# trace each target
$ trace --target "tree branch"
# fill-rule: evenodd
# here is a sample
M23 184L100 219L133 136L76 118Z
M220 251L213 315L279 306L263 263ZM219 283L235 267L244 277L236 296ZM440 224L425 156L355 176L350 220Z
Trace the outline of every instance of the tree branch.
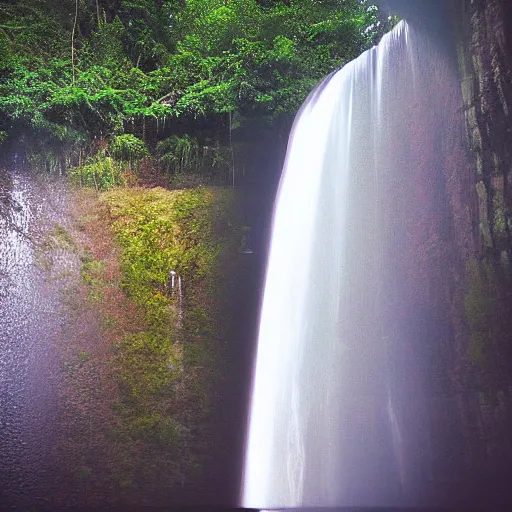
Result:
M23 26L12 26L4 25L0 24L0 28L2 29L9 30L22 30L27 28L29 27Z
M171 91L160 98L154 101L156 102L153 103L160 103L174 95L176 95L179 93L175 91Z

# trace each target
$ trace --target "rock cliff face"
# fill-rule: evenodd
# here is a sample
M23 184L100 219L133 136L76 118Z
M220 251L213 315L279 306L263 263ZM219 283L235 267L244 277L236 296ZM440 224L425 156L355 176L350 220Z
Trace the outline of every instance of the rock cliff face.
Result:
M458 41L458 49L465 117L469 144L476 169L476 188L479 204L480 243L484 248L491 249L487 254L494 252L507 261L510 248L510 192L511 136L510 111L512 107L512 77L510 43L507 39L507 13L510 9L509 2L500 0L461 2Z
M432 153L418 159L417 174L424 162L429 162L418 184L428 188L425 176L442 189L439 210L424 214L434 197L430 191L424 206L416 202L422 224L413 230L418 243L417 254L424 254L423 268L413 253L403 256L403 268L416 273L411 282L419 291L409 305L415 312L422 311L428 335L419 341L428 357L422 357L426 386L430 394L429 429L431 438L432 482L435 495L448 503L510 501L505 485L512 472L512 274L510 263L512 246L512 4L509 0L381 0L381 6L404 17L410 25L427 33L430 40L445 54L460 82L460 113L451 113L447 108L438 120L440 131L448 122L452 127L450 136L440 145L450 156L441 163ZM420 228L432 230L433 238L420 238ZM438 102L447 101L440 88ZM431 81L442 83L438 75L434 74ZM417 187L413 186L408 193L417 194Z
M464 388L474 390L472 400L467 400L470 440L470 459L473 464L499 482L510 474L512 455L511 445L512 359L512 307L510 263L512 218L511 170L512 49L510 35L510 2L503 0L465 0L454 4L457 48L467 137L474 184L472 191L478 206L473 215L477 226L475 255L466 265L464 306L467 330ZM481 441L475 443L475 436Z
M420 299L421 306L426 312L430 332L434 322L439 322L439 336L426 341L433 362L424 369L431 393L429 418L432 447L432 476L435 495L450 494L457 501L509 501L505 483L512 472L512 276L510 265L512 237L512 29L510 18L512 3L507 0L457 0L442 2L382 0L381 4L405 17L410 24L426 32L442 46L460 80L462 118L446 112L439 124L451 123L453 136L444 144L452 144L451 156L442 163L442 170L436 179L444 189L442 227L450 233L451 240L443 237L439 227L434 243L440 256L427 262L430 273L439 275L441 283L431 274L426 290L435 290L435 300ZM434 178L435 156L428 156ZM478 483L468 490L468 482ZM460 153L461 141L464 155ZM428 247L423 243L425 254Z

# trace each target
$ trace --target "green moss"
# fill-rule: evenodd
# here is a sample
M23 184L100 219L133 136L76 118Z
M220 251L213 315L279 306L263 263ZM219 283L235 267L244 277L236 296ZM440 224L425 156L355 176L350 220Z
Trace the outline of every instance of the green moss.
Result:
M176 448L179 444L183 427L174 421L170 416L165 416L155 412L147 416L142 416L135 419L131 425L131 433L134 437L141 438L155 445L159 445L165 449Z
M91 476L93 472L90 467L86 466L79 466L75 471L75 478L79 481L83 481L88 480Z
M487 190L484 183L481 181L476 184L476 189L478 197L479 203L479 209L480 229L484 239L484 244L486 247L493 248L493 243L491 233L490 221L488 217L487 205L488 195Z
M75 243L72 237L68 231L64 227L57 223L52 231L49 232L41 244L41 247L45 250L51 250L61 248L75 249L76 247Z
M105 279L106 262L100 260L95 260L91 254L86 251L80 258L82 265L80 271L81 276L84 282L88 285L87 292L87 297L90 302L99 303L103 301L105 288L108 284Z
M506 222L504 202L502 194L496 194L493 198L493 218L494 232L495 236L499 238L503 238L506 234Z
M114 316L106 314L105 314L102 319L102 327L105 329L115 329L118 325L118 319Z
M89 352L81 350L79 352L78 350L77 356L78 362L80 367L84 365L86 362L90 360L92 356Z
M74 241L72 237L68 231L64 227L57 223L54 228L53 235L54 239L64 246L71 248L75 248L76 246Z
M126 335L116 346L111 369L119 385L120 399L115 409L122 418L123 427L114 434L129 443L145 442L148 450L155 450L164 455L159 462L151 461L155 468L165 466L169 478L179 480L182 470L189 474L201 464L197 454L199 443L189 439L189 430L200 432L211 411L211 390L219 370L220 353L219 334L219 295L222 291L221 272L229 272L229 265L235 265L242 232L237 223L235 196L231 189L201 188L183 191L170 191L159 188L149 189L115 189L103 194L101 199L108 207L113 229L121 249L122 285L127 295L136 305L143 319L140 331ZM86 259L83 264L84 277L93 283L102 269L97 262ZM181 305L175 288L171 289L171 270L181 277L183 284L183 296ZM178 326L178 311L181 306L182 318ZM179 446L179 462L176 454Z
M485 349L487 344L489 340L487 333L479 331L470 333L470 340L467 349L467 355L470 361L474 365L479 366L483 366L485 363Z
M240 235L230 220L233 210L233 194L230 190L205 188L183 191L172 191L156 188L151 190L131 189L117 190L104 195L103 200L109 205L118 241L123 248L122 262L125 288L140 306L149 310L160 309L171 303L167 292L171 269L185 280L206 278L214 274L221 251Z
M81 272L81 277L87 284L92 285L96 285L98 286L102 284L106 266L104 261L95 260L90 253L86 252L80 258L82 263Z
M92 353L82 350L77 350L75 357L68 359L63 365L63 369L71 376L76 377L80 372L82 368L92 361Z
M467 318L471 329L477 331L488 329L489 325L489 318L492 313L494 302L494 293L491 266L486 262L479 262L476 260L470 260L467 264L468 289L465 301L465 309Z

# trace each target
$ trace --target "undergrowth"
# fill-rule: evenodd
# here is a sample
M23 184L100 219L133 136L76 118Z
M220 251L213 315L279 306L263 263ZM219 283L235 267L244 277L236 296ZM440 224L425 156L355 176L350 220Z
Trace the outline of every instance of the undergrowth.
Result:
M97 190L107 190L119 186L125 185L125 178L124 174L128 171L125 163L114 160L111 156L97 155L90 158L83 165L69 169L69 175L72 181L81 186L91 187Z

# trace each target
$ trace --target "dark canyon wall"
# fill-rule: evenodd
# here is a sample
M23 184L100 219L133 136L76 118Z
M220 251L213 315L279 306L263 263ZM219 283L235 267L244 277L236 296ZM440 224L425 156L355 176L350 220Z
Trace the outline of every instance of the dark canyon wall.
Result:
M405 296L392 298L396 308L411 312L418 327L403 348L415 351L422 364L413 380L422 381L428 396L432 493L438 502L450 504L511 503L507 484L512 474L512 304L510 259L512 246L512 26L511 22L512 4L509 0L381 0L381 6L404 17L414 29L424 31L432 43L443 55L430 80L438 92L435 104L429 105L430 98L418 98L419 108L409 116L422 116L414 123L405 121L404 136L422 143L415 146L415 165L409 176L392 184L403 203L404 220L399 238L407 242L395 251L403 272L399 279L408 279ZM440 133L451 134L425 148L420 130L436 122ZM454 101L446 86L454 75L459 81L460 109L454 111L447 107ZM447 153L448 157L441 160L435 153L435 147Z

